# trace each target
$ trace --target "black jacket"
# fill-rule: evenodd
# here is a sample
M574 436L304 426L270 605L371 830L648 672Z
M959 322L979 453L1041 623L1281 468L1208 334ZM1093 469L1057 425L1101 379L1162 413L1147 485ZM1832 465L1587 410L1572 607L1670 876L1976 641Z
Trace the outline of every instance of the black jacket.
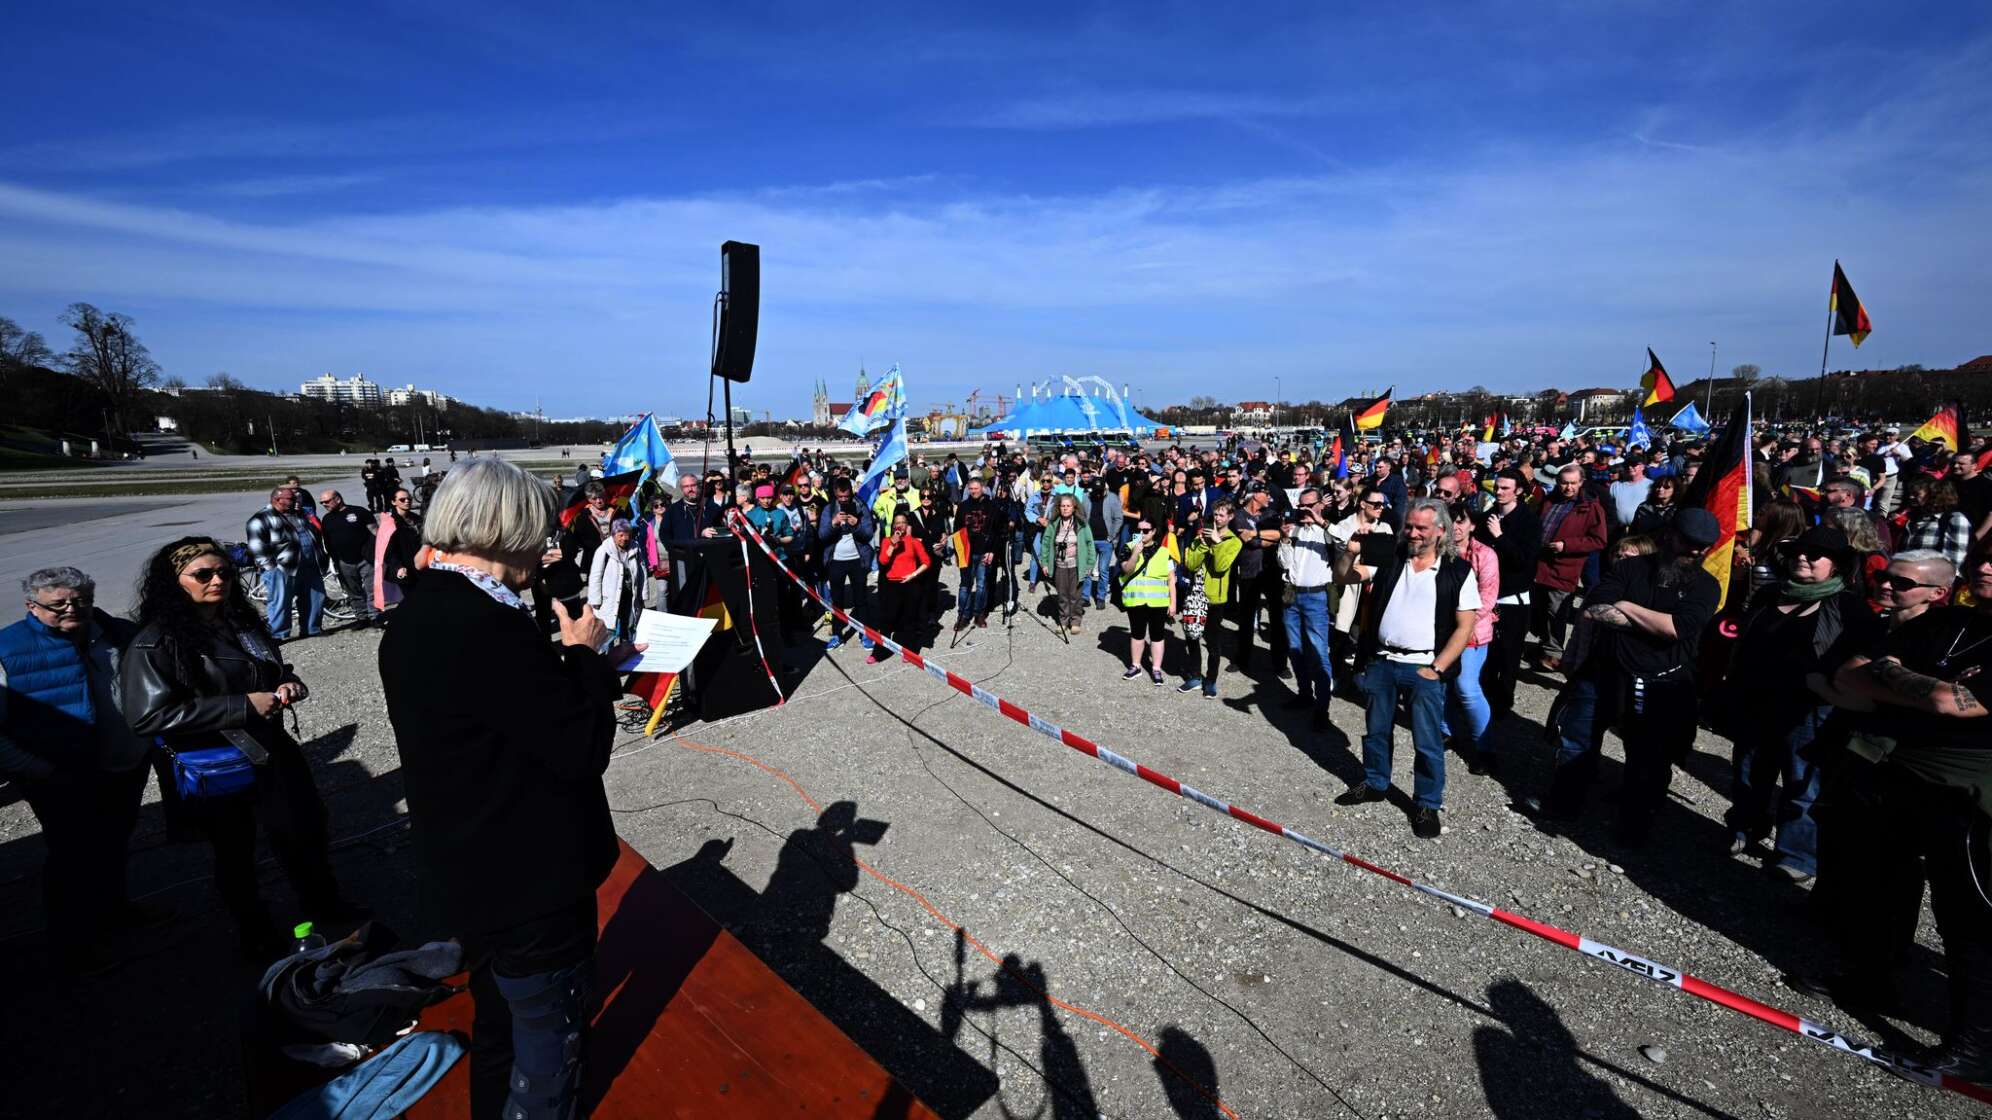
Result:
M277 717L258 717L248 704L248 693L274 691L279 684L299 681L287 665L253 655L234 636L215 632L200 653L200 672L195 679L183 679L155 623L141 630L126 650L119 674L125 718L134 733L147 738L162 736L169 747L195 749L218 746L227 732L245 732L268 752L297 749Z
M615 728L613 704L620 690L613 667L593 650L550 645L528 613L499 603L461 574L433 570L425 574L423 589L395 611L378 655L388 713L396 735L424 898L432 917L452 935L479 935L509 928L588 899L614 866L619 850L603 784Z
M1529 591L1534 584L1537 562L1541 547L1541 519L1526 501L1518 501L1513 511L1500 517L1502 532L1498 538L1488 531L1484 518L1474 531L1474 539L1488 545L1497 556L1499 571L1499 593L1504 597Z
M365 509L344 503L338 510L322 514L320 520L327 553L333 560L348 564L371 562L374 556L376 520L374 514Z

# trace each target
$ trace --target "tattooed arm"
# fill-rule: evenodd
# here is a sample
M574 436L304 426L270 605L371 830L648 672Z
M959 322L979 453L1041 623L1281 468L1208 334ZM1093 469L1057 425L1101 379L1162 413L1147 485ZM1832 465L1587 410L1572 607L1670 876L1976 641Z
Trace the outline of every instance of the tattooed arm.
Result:
M1613 603L1602 603L1584 608L1586 616L1604 625L1619 629L1639 630L1668 641L1679 640L1673 615L1641 606L1635 603L1621 601Z
M1837 690L1885 704L1956 718L1980 718L1988 713L1969 680L1948 682L1909 670L1892 656L1871 661L1858 656L1849 660L1834 677L1833 684Z

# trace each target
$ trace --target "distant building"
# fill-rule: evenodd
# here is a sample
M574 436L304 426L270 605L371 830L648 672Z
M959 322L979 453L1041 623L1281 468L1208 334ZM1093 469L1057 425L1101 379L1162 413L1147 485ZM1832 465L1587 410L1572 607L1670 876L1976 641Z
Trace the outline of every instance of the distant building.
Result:
M388 389L385 402L392 407L404 407L417 404L424 404L430 407L442 408L454 402L452 398L438 391L419 389L411 384L401 388Z
M1273 407L1270 402L1260 401L1241 401L1233 409L1233 421L1248 423L1264 423L1270 420L1273 414Z
M811 417L809 423L815 427L830 427L839 422L852 406L850 402L835 402L830 400L826 381L818 379L813 388Z
M300 385L300 396L307 398L376 409L387 402L381 386L365 378L363 374L356 374L347 379L337 379L330 372Z

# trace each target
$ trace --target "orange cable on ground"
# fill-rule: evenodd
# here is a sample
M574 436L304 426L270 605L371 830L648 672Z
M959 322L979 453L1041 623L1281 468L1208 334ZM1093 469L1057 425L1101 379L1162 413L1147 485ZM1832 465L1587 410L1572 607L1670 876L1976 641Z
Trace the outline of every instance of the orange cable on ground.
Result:
M1171 1073L1190 1086L1232 1120L1240 1120L1239 1115L1208 1088L1163 1057L1156 1046L1126 1026L1104 1015L1060 999L1039 987L997 955L963 926L943 913L921 892L886 875L854 855L857 866L874 879L909 896L949 931L959 933L963 940L1025 987L1036 993L1053 1006L1115 1031L1140 1047ZM820 814L824 809L791 775L746 753L690 740L673 731L673 738L679 745L696 752L722 755L751 765L789 785L813 812Z

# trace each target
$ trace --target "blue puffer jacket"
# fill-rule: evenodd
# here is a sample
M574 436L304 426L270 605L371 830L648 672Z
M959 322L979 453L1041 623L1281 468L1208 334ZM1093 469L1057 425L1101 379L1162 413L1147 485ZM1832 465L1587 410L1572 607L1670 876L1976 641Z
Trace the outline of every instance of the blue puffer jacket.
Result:
M0 777L30 781L48 777L59 769L86 768L95 717L84 652L75 644L31 616L0 630Z

